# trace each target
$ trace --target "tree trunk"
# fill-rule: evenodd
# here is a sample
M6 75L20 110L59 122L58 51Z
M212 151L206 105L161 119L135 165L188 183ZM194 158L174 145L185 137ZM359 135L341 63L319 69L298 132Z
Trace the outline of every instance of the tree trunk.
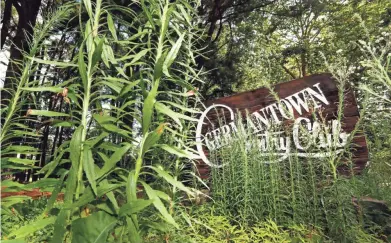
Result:
M10 22L12 13L12 0L7 0L5 1L4 12L2 21L1 38L0 45L0 49L3 49L4 44L9 33Z
M26 52L30 52L29 42L29 38L32 38L33 34L33 29L35 25L37 17L41 3L41 0L22 0L18 1L12 1L13 6L17 9L19 21L18 22L16 34L12 40L12 43L10 51L10 61L7 68L5 81L4 82L4 89L15 90L17 85L19 76L21 71L20 68L15 62L21 61L23 57L22 51ZM11 97L10 93L3 90L1 92L1 104L7 106ZM6 31L8 26L2 27L2 39L3 37L3 30ZM1 44L3 45L3 40Z

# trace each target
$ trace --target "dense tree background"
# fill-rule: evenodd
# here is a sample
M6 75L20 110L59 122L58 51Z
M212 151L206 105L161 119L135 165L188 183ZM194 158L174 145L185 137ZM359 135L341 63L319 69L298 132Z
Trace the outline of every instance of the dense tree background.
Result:
M324 60L332 63L344 56L350 68L360 72L364 71L359 67L363 55L356 44L357 40L373 41L380 44L390 32L391 6L390 1L369 1L353 0L349 1L295 0L282 0L280 1L250 1L245 4L240 1L233 3L229 1L211 1L216 4L220 2L221 7L216 9L215 5L206 0L208 27L208 36L210 53L206 62L207 68L210 72L208 83L204 88L204 95L211 98L230 94L234 92L248 90L262 86L263 82L274 83L282 82L316 73L328 71ZM216 24L211 16L222 15ZM353 77L352 81L360 82ZM362 27L363 22L367 29Z

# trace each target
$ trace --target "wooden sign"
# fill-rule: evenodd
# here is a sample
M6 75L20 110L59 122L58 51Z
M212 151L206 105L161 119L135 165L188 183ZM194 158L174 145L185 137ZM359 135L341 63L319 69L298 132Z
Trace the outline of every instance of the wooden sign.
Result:
M331 151L335 153L343 153L347 150L351 152L354 172L360 173L368 160L368 151L365 136L361 133L353 133L359 117L358 106L352 89L346 84L344 88L340 116L338 116L339 100L339 94L337 83L330 74L318 74L272 86L274 96L267 87L206 102L206 109L199 119L196 134L197 148L201 159L197 167L201 178L207 178L211 166L218 167L222 165L211 163L207 153L225 147L230 139L221 139L225 137L234 137L237 130L237 117L241 116L246 118L246 127L259 137L259 145L260 155L269 156L271 152L276 159L272 162L283 162L292 154L303 158L320 158L330 156ZM269 132L270 127L274 125L286 128L291 132ZM306 129L306 133L310 140L302 140L302 128ZM339 170L346 170L349 168L341 166ZM269 151L273 144L273 152ZM225 124L221 123L222 117Z

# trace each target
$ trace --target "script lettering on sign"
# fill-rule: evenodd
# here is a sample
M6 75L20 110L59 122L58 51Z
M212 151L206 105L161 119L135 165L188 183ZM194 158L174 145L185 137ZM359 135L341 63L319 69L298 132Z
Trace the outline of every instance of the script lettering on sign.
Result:
M279 99L274 99L268 89L264 88L231 96L208 102L208 107L200 116L196 132L197 149L203 162L207 165L218 167L223 166L214 164L208 159L207 154L229 145L238 131L238 115L247 118L242 126L258 137L257 145L261 156L276 158L272 162L279 162L285 160L292 154L300 157L315 158L327 157L344 151L358 118L359 113L353 92L348 87L344 93L344 99L340 116L338 116L338 89L335 82L329 74L320 74L280 84L273 87ZM356 145L353 152L353 159L355 163L355 170L360 171L367 161L368 155L365 138L362 134L356 134L351 143ZM225 124L218 122L219 114L223 116ZM289 127L290 132L286 132L285 127ZM247 146L255 146L253 143Z

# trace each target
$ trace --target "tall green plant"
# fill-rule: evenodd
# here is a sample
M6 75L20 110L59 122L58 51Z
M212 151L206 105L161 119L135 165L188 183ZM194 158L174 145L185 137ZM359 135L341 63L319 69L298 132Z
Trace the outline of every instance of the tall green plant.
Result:
M11 99L7 101L8 106L1 106L1 115L4 120L1 125L0 140L1 144L2 156L5 157L2 161L2 169L28 169L35 161L31 159L22 159L19 157L34 155L38 150L31 144L20 144L24 137L28 137L36 143L40 136L39 134L35 133L35 129L27 126L26 122L30 121L34 123L39 122L29 115L41 115L42 112L31 109L27 110L26 107L35 106L35 95L31 92L39 90L59 93L63 91L60 87L49 87L37 88L39 81L32 78L34 71L37 67L35 59L44 44L44 40L48 38L54 28L64 24L64 21L69 18L72 12L72 5L68 5L63 6L54 13L48 16L48 20L36 26L37 31L32 38L32 41L29 53L24 53L24 58L23 63L17 63L22 67L21 75L16 81L17 85L15 89L6 89L5 91L10 93ZM50 115L56 116L55 113L46 115Z
M193 159L195 155L188 141L183 138L189 130L183 132L183 127L189 127L186 123L196 121L191 115L198 112L187 107L187 98L195 91L194 83L199 81L199 72L193 68L198 51L194 49L196 31L193 26L194 11L192 6L197 2L155 0L136 2L127 7L108 4L99 0L95 2L83 0L78 7L80 38L79 45L75 47L78 54L76 60L64 61L33 58L27 59L33 62L53 65L57 67L77 69L79 77L56 86L38 87L45 91L57 92L66 90L63 95L69 100L70 114L44 110L29 110L29 116L68 117L62 121L74 129L71 139L60 146L52 159L40 172L46 175L44 181L55 174L59 176L46 209L32 227L25 226L15 232L11 232L9 236L18 239L50 224L54 224L54 230L51 242L142 242L142 231L151 227L159 229L168 224L178 227L172 215L174 212L167 210L166 202L171 205L172 199L165 192L155 189L144 180L149 175L160 177L175 188L191 196L195 191L184 185L167 171L155 165L154 151L159 150L178 158ZM153 206L162 219L153 223L139 215L143 210ZM49 214L60 191L64 191L64 202L58 214ZM162 143L161 137L166 133L177 140L177 145ZM118 162L127 164L127 170L117 167ZM113 233L109 238L109 231ZM18 235L21 230L24 234Z
M378 36L376 40L370 40L367 28L361 19L362 28L367 32L366 41L361 40L357 44L363 55L361 63L363 71L359 91L367 95L369 100L369 107L368 111L365 115L365 127L368 134L368 143L371 148L371 160L368 167L368 172L366 176L366 183L373 184L374 192L377 198L391 202L390 193L390 186L391 164L389 163L391 156L391 139L389 122L391 118L391 69L390 65L391 61L391 39L388 32L383 32L381 36Z
M47 19L36 25L34 35L31 39L31 45L29 53L24 53L24 58L22 63L18 63L21 67L21 74L15 82L17 85L14 90L10 89L4 90L10 94L11 99L5 102L9 106L1 106L1 113L2 121L0 134L1 152L1 167L3 175L19 173L33 169L36 161L36 157L39 153L37 146L42 136L37 132L35 128L41 121L35 118L36 115L42 115L55 116L60 114L30 109L37 106L36 97L33 93L38 90L46 92L48 91L58 93L64 90L60 87L38 87L40 80L36 80L34 76L34 72L38 67L35 57L39 55L40 51L45 45L44 41L54 32L53 30L63 25L72 16L74 5L70 4L66 4L58 9L57 11L49 14ZM17 210L11 210L15 204L22 202L29 198L25 196L14 196L2 199L2 214L10 217L23 218L19 214ZM2 186L11 188L13 187L22 187L10 180L3 180ZM61 64L70 66L73 64Z

